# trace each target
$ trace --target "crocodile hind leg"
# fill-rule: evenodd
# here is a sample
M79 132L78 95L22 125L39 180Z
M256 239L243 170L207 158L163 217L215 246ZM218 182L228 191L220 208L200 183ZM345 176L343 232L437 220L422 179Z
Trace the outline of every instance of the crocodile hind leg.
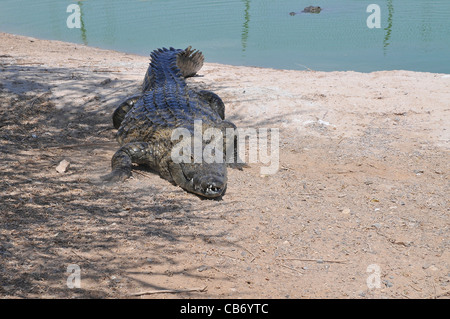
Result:
M221 98L216 94L210 91L205 90L201 90L196 93L202 98L207 101L211 108L220 116L223 121L225 117L225 106Z
M120 128L121 123L125 116L128 112L142 95L142 94L139 93L131 96L126 99L118 106L114 112L112 117L113 119L113 124L116 129Z
M132 163L145 164L149 164L151 167L153 157L148 143L142 142L135 142L131 143L128 143L121 147L113 156L111 162L112 172L109 174L102 177L102 179L106 181L113 182L123 181L131 176Z

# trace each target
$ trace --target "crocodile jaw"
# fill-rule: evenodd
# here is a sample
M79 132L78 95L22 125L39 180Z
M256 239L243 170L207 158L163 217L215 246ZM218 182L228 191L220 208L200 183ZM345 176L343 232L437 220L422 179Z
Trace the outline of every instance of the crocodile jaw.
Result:
M190 180L190 185L192 185L192 192L199 195L209 198L213 198L222 196L226 187L226 176L216 175L204 175L202 176L196 176Z
M174 183L189 192L208 198L216 198L222 196L226 190L227 182L227 176L226 165L214 164L209 164L212 166L201 164L189 164L183 167L179 164L172 163L169 166L170 172Z

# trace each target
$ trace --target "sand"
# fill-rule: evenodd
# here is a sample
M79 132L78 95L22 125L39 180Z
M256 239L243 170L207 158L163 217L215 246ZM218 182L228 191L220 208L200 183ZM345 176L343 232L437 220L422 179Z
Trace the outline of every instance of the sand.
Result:
M135 167L131 180L112 186L104 185L99 178L110 171L110 159L117 149L111 115L120 100L138 91L149 61L148 57L72 44L0 33L0 298L359 298L448 298L450 293L449 143L450 75L398 70L368 73L299 71L267 69L206 63L197 77L187 79L190 86L214 90L226 103L226 117L241 128L278 128L280 136L279 151L279 170L274 174L261 174L262 163L252 163L241 171L230 168L227 193L222 200L204 200L173 185L143 167ZM81 287L69 289L67 282L75 283L67 270L70 265L79 266ZM63 159L70 164L56 171ZM153 294L134 295L148 290Z

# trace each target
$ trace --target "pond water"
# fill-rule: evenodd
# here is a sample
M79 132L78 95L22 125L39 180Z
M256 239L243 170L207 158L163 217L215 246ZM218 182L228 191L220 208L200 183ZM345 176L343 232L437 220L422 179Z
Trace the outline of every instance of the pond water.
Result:
M205 53L206 61L238 65L246 65L284 69L330 71L351 70L365 72L397 69L446 73L450 73L450 0L340 0L202 0L92 0L78 1L56 0L0 0L0 31L31 36L86 44L92 46L146 55L156 48L164 46L182 48L191 45ZM67 19L72 13L66 10L71 3L80 6L80 28L68 28ZM378 4L380 28L369 28L367 21L374 11L366 12L369 4ZM299 12L309 5L320 6L323 10L318 14L300 13L292 16L289 12Z

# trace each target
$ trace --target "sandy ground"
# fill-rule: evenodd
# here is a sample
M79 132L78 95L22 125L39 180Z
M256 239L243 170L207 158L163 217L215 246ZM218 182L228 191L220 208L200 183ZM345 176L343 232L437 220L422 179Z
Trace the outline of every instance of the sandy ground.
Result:
M228 191L221 201L205 200L184 191L142 167L135 167L132 179L112 187L101 183L99 177L110 172L110 159L117 148L110 116L119 101L138 90L150 59L145 57L54 41L46 41L0 33L0 298L370 298L448 298L450 294L449 177L450 75L391 70L371 73L296 71L230 66L206 63L199 76L188 80L190 85L210 89L222 97L226 105L226 117L242 128L280 128L280 160L278 173L272 175L260 175L261 164L251 164L242 171L229 169ZM73 264L80 266L81 288L69 289L67 267ZM71 165L65 173L56 172L56 167L65 158ZM151 293L158 290L175 290L171 293ZM150 292L139 296L132 294Z

